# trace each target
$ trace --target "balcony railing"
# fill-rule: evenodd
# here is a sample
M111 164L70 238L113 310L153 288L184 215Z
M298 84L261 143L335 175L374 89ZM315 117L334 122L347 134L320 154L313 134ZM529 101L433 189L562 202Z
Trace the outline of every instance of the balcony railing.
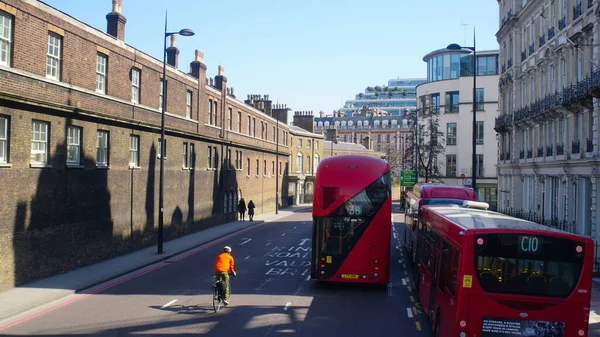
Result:
M544 155L544 151L543 147L538 147L537 152L537 157L543 157Z
M522 159L526 158L525 157L525 153L524 150L520 150L519 154L519 158Z
M552 156L553 154L553 147L554 146L550 145L546 147L546 156Z
M593 140L588 138L586 141L586 149L588 153L593 152Z
M566 18L564 15L563 18L559 20L558 25L559 30L563 30L566 26Z
M580 3L574 6L573 9L573 20L575 20L581 16L582 12L582 4L580 1Z
M550 40L555 36L555 32L554 27L552 27L548 29L548 40Z
M556 149L556 155L564 155L564 144L560 143L562 144L557 144Z
M576 140L578 141L572 141L572 148L571 153L575 154L579 154L580 152L580 140Z
M498 212L514 217L533 222L546 226L554 228L572 233L575 228L575 223L573 220L572 222L562 219L562 220L555 216L551 216L546 218L544 214L540 212L533 212L528 210L508 208L509 209L502 209L498 210Z
M545 35L541 35L539 38L539 47L542 47L545 43L546 39L545 41Z
M527 158L530 159L528 158L533 158L533 151L534 150L531 149L527 150Z

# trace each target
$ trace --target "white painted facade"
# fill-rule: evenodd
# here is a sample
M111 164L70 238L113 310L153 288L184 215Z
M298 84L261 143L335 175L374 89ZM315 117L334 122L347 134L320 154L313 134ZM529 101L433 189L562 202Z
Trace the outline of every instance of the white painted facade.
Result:
M500 28L496 36L500 45L500 61L502 71L499 84L501 113L495 124L500 137L499 164L499 203L507 214L522 212L521 217L534 217L538 221L572 232L598 239L598 220L597 189L600 170L598 128L598 98L600 94L600 73L598 69L599 35L598 26L597 1L583 0L535 0L531 1L499 0Z
M463 76L458 75L451 78L431 81L432 76L428 76L428 82L417 86L417 106L420 118L419 123L424 124L423 115L435 110L438 105L440 131L445 134L445 153L438 158L439 169L443 176L441 180L448 184L461 185L469 182L472 175L473 87L473 78L472 73L465 73L463 68ZM478 172L476 183L479 200L489 202L494 209L497 201L497 163L498 143L494 129L495 119L498 115L498 70L490 75L480 75L476 77L476 88L483 89L483 102L478 97L478 107L476 114L476 122L483 122L483 136L476 146L476 153L483 156L483 169ZM423 60L427 62L436 57L451 54L457 54L463 57L468 56L470 51L465 50L457 51L445 49L440 49L426 55ZM493 51L477 51L477 57L493 56L498 57L498 50ZM450 139L449 124L456 125L456 139L455 143ZM458 92L458 108L447 95L453 92ZM454 156L456 164L456 171L448 169L453 164L450 156ZM439 103L432 98L439 93Z

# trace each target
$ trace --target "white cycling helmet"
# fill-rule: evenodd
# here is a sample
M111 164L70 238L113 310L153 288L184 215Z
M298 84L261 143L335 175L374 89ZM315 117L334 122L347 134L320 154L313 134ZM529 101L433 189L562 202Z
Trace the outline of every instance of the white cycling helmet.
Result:
M231 248L228 246L226 246L222 249L224 249L224 251L229 252L231 252Z

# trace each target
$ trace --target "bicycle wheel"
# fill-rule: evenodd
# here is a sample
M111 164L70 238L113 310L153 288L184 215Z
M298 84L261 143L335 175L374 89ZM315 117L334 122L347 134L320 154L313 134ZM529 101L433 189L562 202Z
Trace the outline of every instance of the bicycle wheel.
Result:
M214 284L213 286L213 309L216 313L220 308L220 294L219 294L216 286Z

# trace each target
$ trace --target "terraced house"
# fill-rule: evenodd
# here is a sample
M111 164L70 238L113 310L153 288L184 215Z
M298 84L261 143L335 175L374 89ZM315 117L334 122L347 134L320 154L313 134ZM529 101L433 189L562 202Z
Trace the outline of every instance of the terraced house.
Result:
M494 123L500 141L498 168L499 206L504 212L598 239L599 211L598 187L600 170L599 105L600 90L598 1L586 0L499 0L499 29L497 39L500 45L501 74L499 82L500 115Z
M155 243L158 212L158 177L161 147L165 154L164 206L166 239L235 219L237 199L255 200L257 213L273 211L277 201L282 208L288 204L287 170L280 170L276 175L273 167L277 159L282 168L289 167L291 127L287 122L287 107L273 105L266 95L262 101L236 99L233 87L229 89L222 65L216 78L207 78L202 52L197 50L188 72L178 69L178 50L173 36L168 50L166 77L162 79L162 62L125 43L125 18L121 11L121 1L113 0L113 11L107 15L107 32L99 31L41 2L34 0L0 0L0 180L3 184L0 199L0 289L70 269ZM161 109L164 100L166 104L165 115L166 138L163 145L160 141ZM320 134L307 135L320 140Z

